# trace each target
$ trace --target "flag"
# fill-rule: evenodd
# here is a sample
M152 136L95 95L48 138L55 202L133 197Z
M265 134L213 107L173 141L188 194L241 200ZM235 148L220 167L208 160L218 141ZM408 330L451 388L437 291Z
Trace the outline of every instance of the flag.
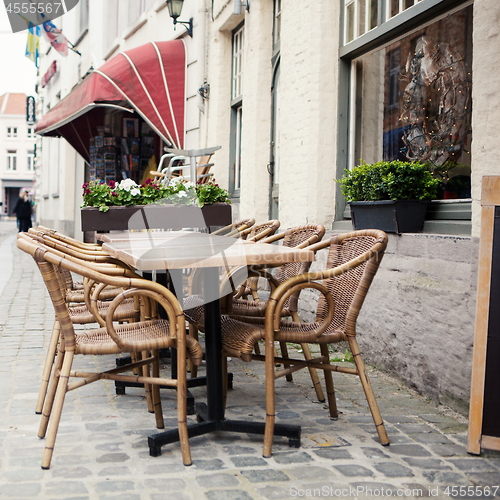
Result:
M59 29L49 20L43 23L43 32L52 46L65 57L68 55L68 41Z
M28 36L25 55L32 61L35 63L36 67L38 67L39 48L40 26L34 26L32 22L29 22Z

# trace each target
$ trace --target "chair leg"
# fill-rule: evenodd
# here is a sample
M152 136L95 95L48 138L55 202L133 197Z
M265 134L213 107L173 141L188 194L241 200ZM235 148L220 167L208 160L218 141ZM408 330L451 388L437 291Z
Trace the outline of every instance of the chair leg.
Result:
M325 402L325 397L321 385L319 377L315 368L309 366L308 368L313 385L319 402ZM301 344L303 351L304 356L306 360L311 360L312 356L309 347L309 345L304 343L305 344Z
M223 385L223 400L224 410L226 407L228 386L228 373L227 360L227 356L224 354L222 354L222 363Z
M49 469L58 429L68 385L69 377L74 355L73 351L65 352L63 365L61 369L61 373L58 380L56 395L45 448L42 459L42 469Z
M47 392L48 387L53 364L56 356L60 333L60 325L56 318L54 324L47 354L45 361L40 388L35 410L35 414L42 414L43 406Z
M388 436L372 388L367 375L356 338L349 336L348 340L360 378L374 422L380 441L383 446L386 446L390 444Z
M152 395L152 388L151 384L144 384L146 399L149 413L154 413L154 407ZM144 377L150 377L150 370L149 365L144 365L141 370ZM146 351L141 353L137 353L138 360L141 360L145 358L149 357L149 352Z
M156 421L156 426L159 430L164 428L164 423L161 402L159 385L155 384L152 387L152 394L153 404ZM159 360L159 350L154 350L152 353L154 359L152 367L152 375L155 379L160 377Z
M61 338L61 342L54 365L48 389L43 406L42 415L39 427L38 436L40 438L44 438L46 434L49 421L53 407L60 376L60 372L62 368L65 356L64 345L64 340Z
M324 370L325 381L329 406L329 410L331 418L338 418L338 411L337 409L335 393L333 381L332 372L328 370ZM327 344L321 344L320 348L322 356L326 356L327 360L324 364L330 364L329 359L329 353Z
M269 458L272 454L272 442L274 433L275 419L275 380L274 357L275 350L273 341L266 338L265 345L265 372L266 394L266 416L263 451L263 458Z
M285 341L279 341L282 358L287 359L289 358L287 347L287 345ZM286 380L290 382L294 381L293 380L293 377L291 373L285 376ZM283 364L285 369L288 369L290 366L290 364L285 362Z
M183 462L186 467L192 464L187 425L187 387L186 352L186 348L185 339L181 337L177 341L177 354L178 358L177 369L177 390L178 424L179 440Z
M196 378L198 373L197 371L198 369L199 368L190 361L188 361L188 369L190 372L190 377L192 378ZM189 324L189 335L196 340L198 340L198 329L193 326L193 325Z

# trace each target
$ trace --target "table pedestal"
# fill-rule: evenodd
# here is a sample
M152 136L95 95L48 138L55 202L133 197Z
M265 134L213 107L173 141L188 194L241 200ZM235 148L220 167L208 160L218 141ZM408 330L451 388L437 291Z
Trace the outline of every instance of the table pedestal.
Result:
M261 422L253 422L238 420L226 420L224 415L222 356L220 299L205 303L205 339L207 380L207 404L197 402L196 409L198 423L188 426L188 437L193 437L216 431L237 432L241 433L264 434L265 424ZM151 456L161 456L161 445L180 441L177 428L148 437L148 444ZM301 427L296 425L276 424L274 430L274 435L288 437L290 447L300 447ZM219 286L218 268L206 268L204 279L205 286Z

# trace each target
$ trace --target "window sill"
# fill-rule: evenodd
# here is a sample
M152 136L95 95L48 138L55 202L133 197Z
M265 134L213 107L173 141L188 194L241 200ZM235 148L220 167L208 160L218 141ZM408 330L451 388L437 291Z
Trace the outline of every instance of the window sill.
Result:
M133 35L143 26L147 23L148 19L146 16L147 16L147 12L143 12L137 20L133 24L130 28L128 32L124 35L124 40L127 40Z

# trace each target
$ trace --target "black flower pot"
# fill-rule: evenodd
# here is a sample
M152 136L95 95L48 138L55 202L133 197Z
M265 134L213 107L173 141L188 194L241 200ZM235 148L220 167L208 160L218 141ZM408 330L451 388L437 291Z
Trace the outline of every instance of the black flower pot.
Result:
M429 200L383 200L381 201L366 201L350 202L351 218L354 230L367 229L379 229L389 233L416 233L422 231Z

